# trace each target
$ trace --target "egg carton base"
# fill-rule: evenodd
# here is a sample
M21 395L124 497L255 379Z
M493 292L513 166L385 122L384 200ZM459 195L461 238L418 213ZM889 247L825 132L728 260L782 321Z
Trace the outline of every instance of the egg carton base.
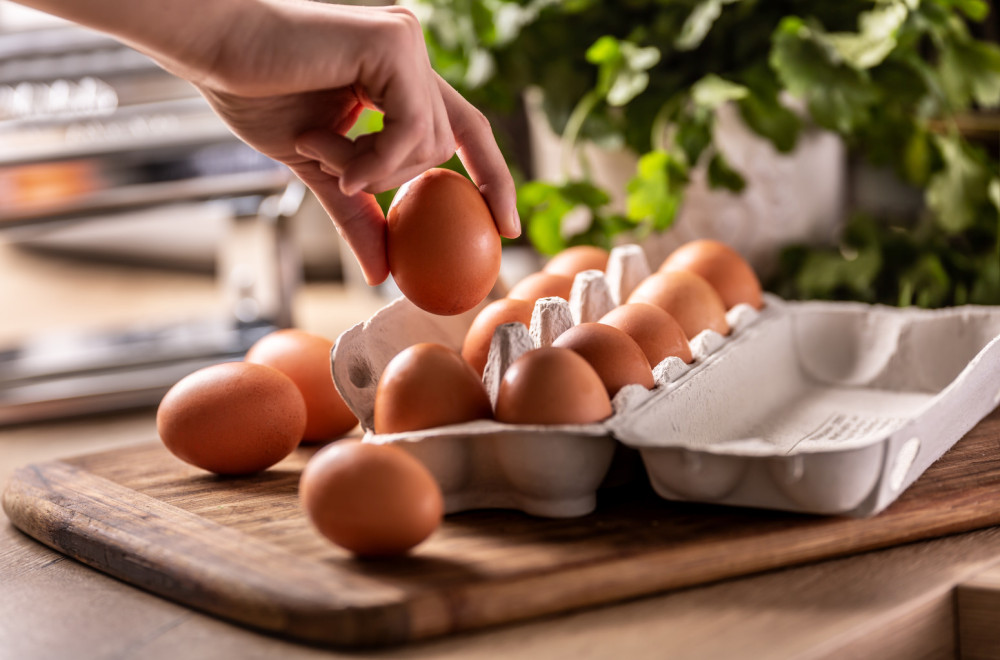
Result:
M531 504L536 516L596 492L618 442L638 452L642 462L634 478L647 478L661 498L822 514L870 516L885 508L966 432L1000 403L1000 307L964 307L930 311L838 302L788 302L766 293L763 310L737 305L727 316L732 332L724 337L707 331L692 340L692 364L669 357L654 370L656 387L650 391L636 384L622 389L614 399L615 415L577 431L485 422L462 429L430 429L408 439L371 437L373 441L397 442L420 457L438 479L451 510ZM401 298L339 338L333 353L333 370L338 389L369 432L377 376L395 353L416 342L431 341L458 349L474 315L460 319L432 317ZM603 279L585 271L573 303L540 300L525 347L546 345L571 325L601 315L608 304L607 287L616 302L627 295L626 277Z

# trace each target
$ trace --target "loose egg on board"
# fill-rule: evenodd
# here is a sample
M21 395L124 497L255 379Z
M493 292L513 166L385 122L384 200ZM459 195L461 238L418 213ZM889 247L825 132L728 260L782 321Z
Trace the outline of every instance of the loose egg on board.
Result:
M459 353L445 346L432 343L419 343L404 349L387 364L377 385L374 406L374 429L376 433L392 433L417 430L493 417L490 401L480 377Z
M307 419L304 440L324 440L342 435L356 426L357 420L340 395L333 382L330 359L333 342L323 337L296 329L286 329L273 332L258 340L246 354L245 361L270 366L282 372L294 382L302 394L306 404Z
M507 298L494 301L483 308L475 318L466 334L461 353L463 357L481 376L484 371L488 356L490 346L496 327L503 324L517 322L529 327L533 311L533 305L529 301Z
M613 397L622 387L632 384L639 384L649 389L655 385L650 365L643 351L635 341L620 329L600 323L581 323L563 332L553 343L554 347L571 349L585 359L594 369L606 387L609 396Z
M725 317L726 308L719 295L705 279L689 271L681 270L669 270L655 273L644 279L629 296L627 303L644 302L656 305L670 314L680 324L689 340L704 330L709 329L726 336L730 330Z
M423 464L404 450L394 446L341 441L324 448L307 463L300 480L299 497L307 516L320 533L334 543L356 554L364 556L383 556L403 554L430 536L440 524L443 516L443 499L439 486Z
M501 240L489 208L475 184L459 173L434 167L399 188L386 215L387 225L387 256L390 270L398 287L409 300L425 311L440 315L455 315L471 309L485 299L498 277L501 260Z
M672 252L662 264L659 270L688 270L701 276L715 288L727 309L741 303L749 304L758 309L763 307L762 291L760 282L749 263L734 249L722 242L708 239L701 239L685 243Z
M573 277L540 271L527 276L510 289L506 297L510 298L528 301L533 305L539 298L550 297L559 297L568 301L573 283Z
M586 360L573 351L565 348L547 347L528 351L510 365L502 378L497 398L495 416L498 421L516 424L584 424L602 421L613 413L606 387L597 373Z
M677 357L690 364L693 359L689 343L683 329L671 315L659 307L645 302L625 303L615 308L602 317L599 322L619 329L632 338L643 351L652 367L658 364L671 355Z
M571 247L560 252L547 262L543 268L545 272L573 277L580 272L587 270L598 270L602 271L606 269L609 256L609 252L601 247L583 245Z
M167 449L183 461L217 474L242 475L261 471L277 463L293 451L301 440L306 424L306 405L295 383L283 373L266 365L242 362L229 362L203 368L183 378L170 389L160 402L156 418L158 432Z

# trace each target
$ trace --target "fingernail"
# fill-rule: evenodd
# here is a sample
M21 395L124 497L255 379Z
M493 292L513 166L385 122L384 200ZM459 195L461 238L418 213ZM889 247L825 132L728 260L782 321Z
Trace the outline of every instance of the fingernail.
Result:
M510 237L513 238L519 236L522 230L521 223L517 209L515 208L513 211L511 221L510 219L509 226L512 228L513 232Z

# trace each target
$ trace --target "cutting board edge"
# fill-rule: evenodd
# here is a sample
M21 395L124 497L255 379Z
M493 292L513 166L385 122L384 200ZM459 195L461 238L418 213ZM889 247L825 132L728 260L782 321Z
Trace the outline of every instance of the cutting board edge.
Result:
M184 568L166 573L153 562L169 554L166 545L126 535L108 535L105 531L129 517L111 502L131 507L135 504L111 499L103 512L116 511L118 518L103 519L87 514L83 507L64 506L59 488L67 485L65 475L84 476L111 492L126 491L155 515L168 508L182 520L196 516L60 461L27 465L14 471L2 495L2 506L12 525L36 541L123 582L200 611L254 629L303 642L349 648L375 647L415 640L414 632L422 637L450 632L448 625L441 631L411 631L411 612L414 605L403 594L363 577L356 579L377 595L352 604L325 597L324 582L313 583L313 593L269 588L264 582L242 592L226 588L226 581L219 576L207 586L218 590L207 592L197 587L207 573L194 562L177 562ZM286 567L294 566L300 574L310 561L265 543L240 535L241 550L253 545L259 560L261 552L271 555ZM201 522L223 534L239 533L207 520ZM260 611L246 612L249 597L249 607L262 607ZM240 570L253 570L250 560ZM211 598L198 599L206 592Z

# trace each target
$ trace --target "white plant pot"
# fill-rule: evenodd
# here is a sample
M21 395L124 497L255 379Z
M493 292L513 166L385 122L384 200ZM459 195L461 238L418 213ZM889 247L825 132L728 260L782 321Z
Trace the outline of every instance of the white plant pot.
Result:
M795 151L781 155L771 143L747 129L734 105L721 107L715 125L714 141L733 168L742 174L748 186L739 194L709 188L705 166L694 167L683 203L673 226L662 234L652 236L642 244L652 265L658 264L678 245L696 238L713 238L727 242L743 254L763 277L773 272L781 248L792 243L831 243L839 233L843 220L847 190L846 148L838 136L816 128L801 132ZM542 109L542 90L532 89L525 94L535 176L541 180L556 182L582 175L576 158L564 172L561 139L552 131ZM580 146L593 182L609 191L614 209L621 211L625 209L626 185L635 172L636 154L625 149L608 150L589 143Z

